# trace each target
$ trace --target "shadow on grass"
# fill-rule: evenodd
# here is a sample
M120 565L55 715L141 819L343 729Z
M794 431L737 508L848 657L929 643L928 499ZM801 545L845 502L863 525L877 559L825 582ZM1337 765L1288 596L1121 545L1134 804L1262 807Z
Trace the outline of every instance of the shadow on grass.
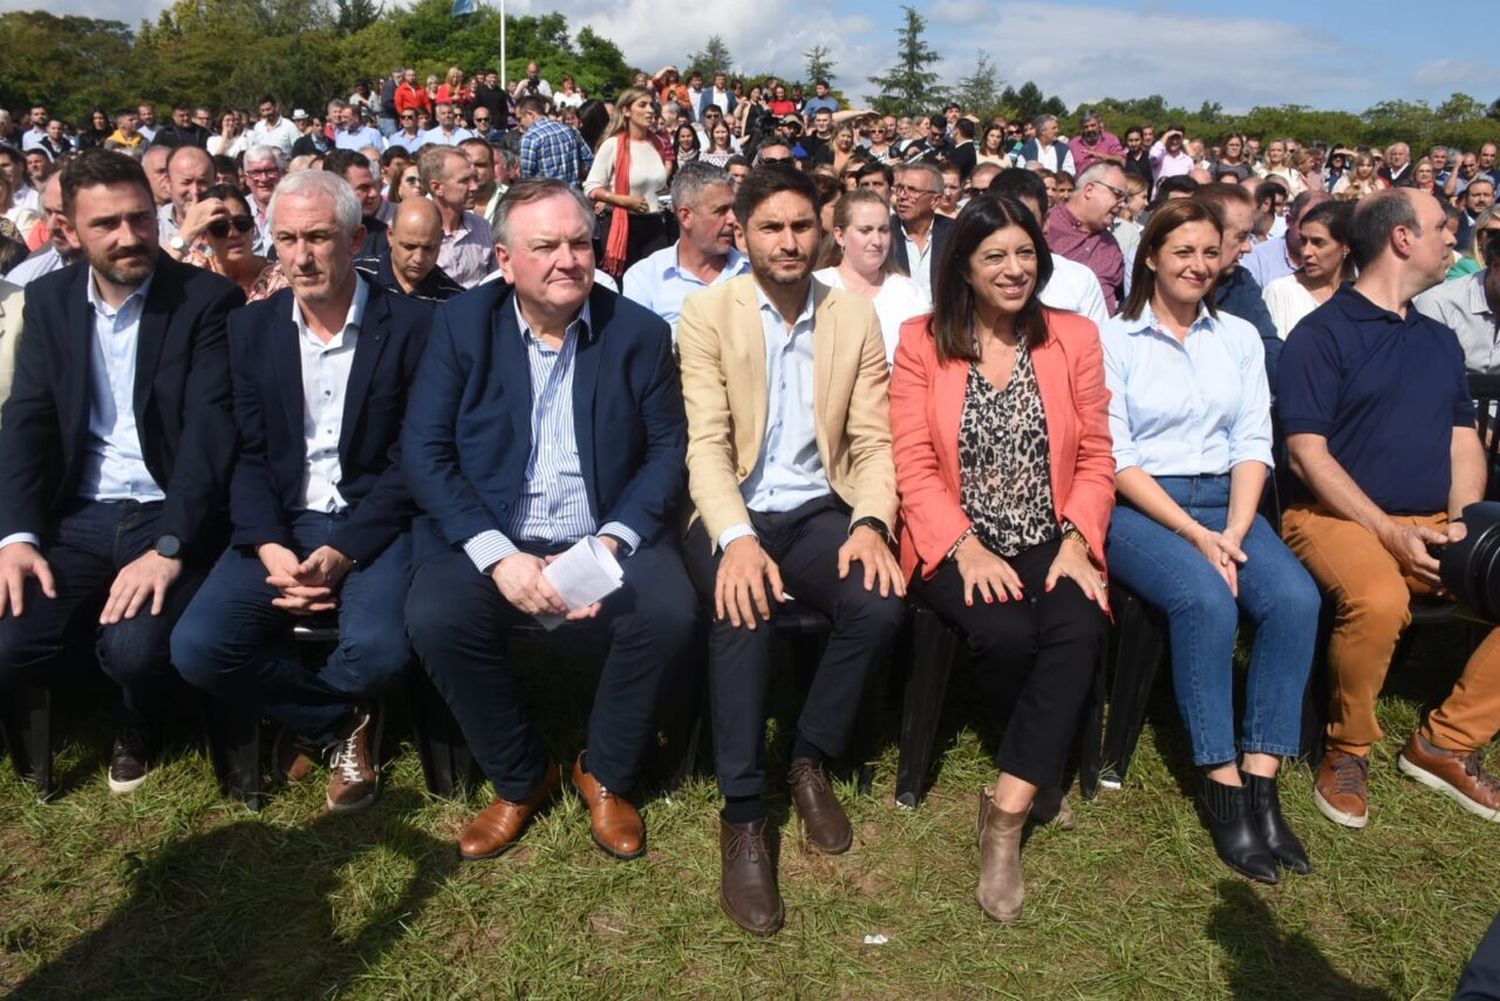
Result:
M370 811L356 816L325 814L308 824L283 828L254 816L162 847L129 876L131 896L110 918L19 984L13 998L258 997L322 997L334 995L379 961L458 863L452 844L422 833L406 819L420 808L422 798L412 790L390 790Z
M1218 882L1219 903L1213 909L1206 928L1207 936L1219 944L1224 953L1231 996L1239 1001L1296 997L1305 1001L1384 1001L1391 996L1383 989L1360 985L1336 971L1311 938L1301 933L1283 934L1266 903L1246 884L1227 878Z

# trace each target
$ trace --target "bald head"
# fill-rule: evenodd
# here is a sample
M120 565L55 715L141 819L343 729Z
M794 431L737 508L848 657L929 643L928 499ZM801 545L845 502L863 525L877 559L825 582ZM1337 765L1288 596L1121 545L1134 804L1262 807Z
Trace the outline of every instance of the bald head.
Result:
M215 182L215 173L211 157L204 150L194 146L185 146L174 149L167 162L167 174L175 218L180 223L189 207L199 201L203 194Z
M435 204L427 199L408 197L398 204L389 234L392 270L403 289L409 293L423 282L435 268L443 236L441 215Z

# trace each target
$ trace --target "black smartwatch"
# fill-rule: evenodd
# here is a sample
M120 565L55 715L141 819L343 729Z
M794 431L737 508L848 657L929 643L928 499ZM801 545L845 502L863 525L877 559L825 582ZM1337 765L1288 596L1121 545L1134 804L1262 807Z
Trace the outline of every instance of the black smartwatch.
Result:
M182 547L181 540L174 535L164 534L156 539L153 545L154 551L160 556L173 559L180 558Z

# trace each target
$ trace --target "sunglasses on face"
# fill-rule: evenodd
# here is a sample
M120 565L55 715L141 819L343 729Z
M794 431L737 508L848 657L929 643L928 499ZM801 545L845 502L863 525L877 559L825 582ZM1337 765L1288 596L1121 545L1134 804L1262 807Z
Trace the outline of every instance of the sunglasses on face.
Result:
M229 234L231 226L239 233L245 233L251 230L254 224L253 219L247 214L233 216L228 219L216 219L208 224L207 230L212 237L219 239L226 238Z
M793 157L767 157L762 159L758 162L762 165L789 164L793 163Z

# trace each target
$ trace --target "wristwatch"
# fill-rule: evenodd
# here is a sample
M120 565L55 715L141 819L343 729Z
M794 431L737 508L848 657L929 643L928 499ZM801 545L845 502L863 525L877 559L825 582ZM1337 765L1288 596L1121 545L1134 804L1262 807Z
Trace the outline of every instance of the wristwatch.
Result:
M170 534L163 534L156 539L153 545L154 552L163 557L175 559L180 557L182 546L181 540L177 536Z
M853 531L861 527L867 527L873 530L889 543L891 538L889 529L880 519L872 516L867 516L857 520L851 524L849 532L852 536Z
M168 241L168 246L174 251L178 253L183 253L188 247L187 241L179 234L174 234Z

